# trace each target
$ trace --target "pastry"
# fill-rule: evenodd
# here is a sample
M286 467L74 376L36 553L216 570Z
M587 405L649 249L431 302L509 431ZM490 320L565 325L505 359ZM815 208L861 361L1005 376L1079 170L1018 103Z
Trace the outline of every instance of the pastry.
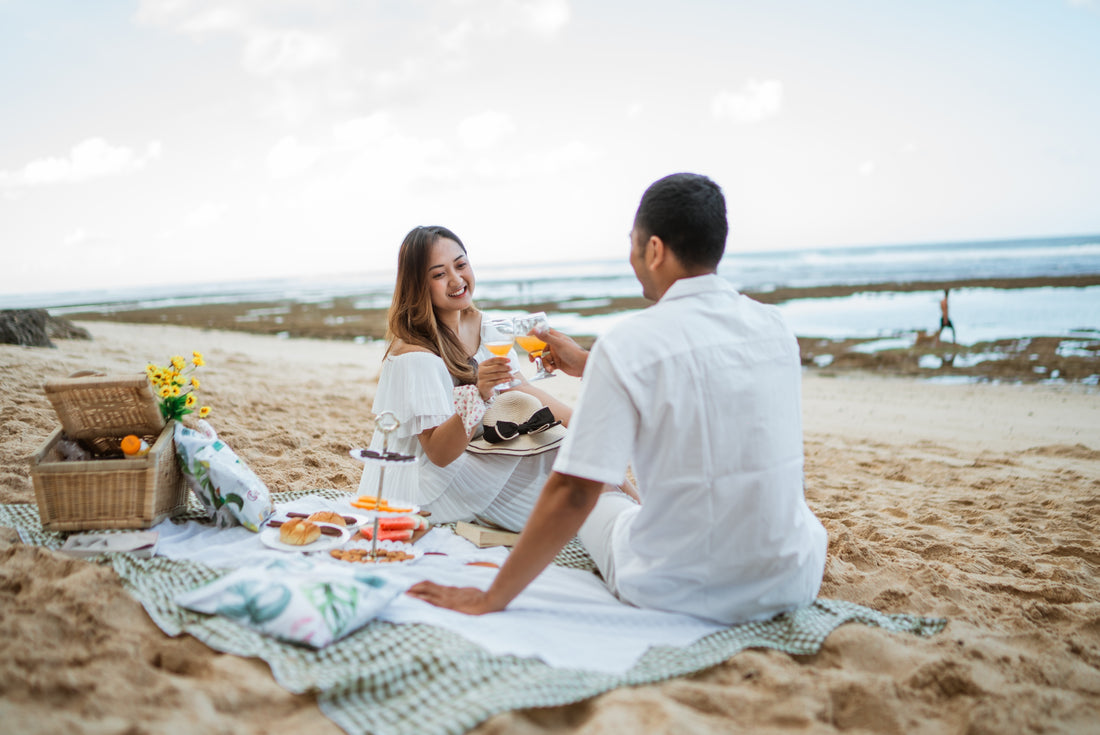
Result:
M326 523L346 527L347 523L342 515L333 511L322 510L310 514L305 520L316 523Z
M321 537L321 528L315 524L304 519L294 518L280 525L280 541L292 545L308 545Z

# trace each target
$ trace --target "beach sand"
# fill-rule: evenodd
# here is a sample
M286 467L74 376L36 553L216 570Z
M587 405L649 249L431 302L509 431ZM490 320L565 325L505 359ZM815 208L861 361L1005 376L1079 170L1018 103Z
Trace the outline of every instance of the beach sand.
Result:
M817 656L795 657L771 651L748 651L695 676L615 691L568 707L503 713L478 727L477 733L832 733L1100 733L1100 391L1082 385L948 385L854 373L833 377L807 372L804 391L807 498L829 532L829 558L821 596L849 600L885 611L948 617L947 630L927 640L851 623L833 633ZM0 733L339 733L308 695L291 695L276 685L264 663L215 652L190 637L167 638L109 570L24 544L0 529ZM90 368L118 375L195 349L206 353L200 397L215 410L210 420L222 437L274 491L332 487L356 490L360 467L346 452L369 441L371 400L382 344L295 339L169 326L84 322L94 341L60 340L57 350L0 346L0 503L34 502L28 461L58 422L42 391L43 380ZM578 381L562 376L542 384L567 399L577 396Z

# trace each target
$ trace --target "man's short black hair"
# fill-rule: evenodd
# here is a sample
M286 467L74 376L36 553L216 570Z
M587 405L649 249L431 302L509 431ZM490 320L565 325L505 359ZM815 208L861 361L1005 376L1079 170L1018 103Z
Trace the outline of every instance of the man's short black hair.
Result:
M677 173L665 177L653 183L643 195L636 214L634 225L644 241L654 235L660 238L684 267L690 270L715 270L723 255L728 232L725 199L719 186L706 176L689 173Z

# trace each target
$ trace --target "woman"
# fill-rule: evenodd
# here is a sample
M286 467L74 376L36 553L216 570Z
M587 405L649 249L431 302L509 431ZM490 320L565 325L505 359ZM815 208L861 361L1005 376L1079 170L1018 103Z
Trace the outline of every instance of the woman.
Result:
M512 380L509 359L515 360L514 350L506 357L493 357L483 344L483 314L472 305L476 281L465 248L458 236L444 227L417 227L406 235L399 252L396 284L388 322L388 344L373 405L374 412L392 411L401 424L389 437L388 450L416 456L416 463L387 465L384 477L384 496L414 503L431 512L436 523L475 519L514 531L521 531L551 470L558 449L520 457L501 454L473 454L464 450L477 433L485 403L493 396L493 387ZM515 389L531 394L567 426L572 412L569 407L523 380ZM368 461L360 485L360 494L376 495L378 486L378 464ZM376 431L371 448L382 449L382 435Z

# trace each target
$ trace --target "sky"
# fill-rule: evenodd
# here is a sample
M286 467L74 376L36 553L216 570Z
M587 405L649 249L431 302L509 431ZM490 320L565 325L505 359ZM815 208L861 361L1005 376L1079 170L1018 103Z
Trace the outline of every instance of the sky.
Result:
M640 195L652 181L677 170L704 173L726 193L731 229L727 251L918 243L1100 233L1100 0L678 0L674 2L610 0L0 0L0 295L61 291L392 271L401 239L414 225L443 224L460 235L476 265L627 258L628 234Z

